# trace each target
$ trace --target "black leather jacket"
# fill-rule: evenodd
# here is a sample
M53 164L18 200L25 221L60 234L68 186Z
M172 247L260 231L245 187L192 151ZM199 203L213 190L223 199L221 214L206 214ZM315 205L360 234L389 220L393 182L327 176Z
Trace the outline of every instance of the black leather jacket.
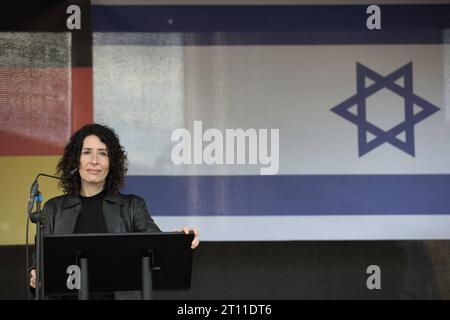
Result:
M103 201L103 212L108 233L146 232L159 232L161 231L152 219L144 201L141 197L134 195L126 195L119 193L106 195ZM81 211L81 201L80 197L73 195L63 195L51 199L46 202L44 206L44 211L46 215L44 226L44 234L70 234L74 233L78 216Z

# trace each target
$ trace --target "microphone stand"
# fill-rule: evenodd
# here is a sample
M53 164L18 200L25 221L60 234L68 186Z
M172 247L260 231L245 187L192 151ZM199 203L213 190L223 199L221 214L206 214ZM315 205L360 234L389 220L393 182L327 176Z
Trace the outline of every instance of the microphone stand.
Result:
M31 193L29 201L29 215L31 222L36 224L36 245L35 243L36 251L36 290L35 299L40 300L44 299L44 281L43 248L43 229L45 221L45 213L41 210L42 196L41 192L39 190L39 186L38 179L40 176L44 176L60 180L61 178L54 176L41 173L36 177L31 189ZM34 202L36 202L36 212L31 212Z
M36 259L36 292L35 299L38 300L44 299L43 286L42 287L43 279L43 266L42 262L43 258L42 254L43 252L42 237L43 231L42 233L42 228L44 221L43 215L41 211L41 207L42 195L38 189L35 199L36 203L36 208L37 208L35 212L31 214L30 220L36 224Z

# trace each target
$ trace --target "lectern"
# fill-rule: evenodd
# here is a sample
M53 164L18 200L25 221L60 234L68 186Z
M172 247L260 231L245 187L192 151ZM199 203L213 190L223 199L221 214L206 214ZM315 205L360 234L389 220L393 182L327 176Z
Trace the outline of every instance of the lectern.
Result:
M42 284L42 297L63 296L78 294L79 299L88 299L91 293L105 293L117 291L129 291L142 290L142 299L151 299L153 290L190 290L193 252L190 247L194 236L193 232L187 235L181 232L162 232L159 233L88 234L54 235L47 235L43 237L43 254L44 272ZM68 270L69 266L79 266L81 289L69 289L67 282L69 275Z

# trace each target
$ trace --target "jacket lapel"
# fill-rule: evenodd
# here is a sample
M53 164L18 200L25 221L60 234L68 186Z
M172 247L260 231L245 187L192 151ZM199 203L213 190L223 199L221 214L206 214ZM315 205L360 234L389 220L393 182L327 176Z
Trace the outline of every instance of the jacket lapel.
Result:
M110 194L105 197L103 203L103 212L106 226L108 233L121 233L126 232L125 227L121 218L121 208L124 204L124 201L120 194Z
M72 195L67 195L63 200L62 205L62 209L59 215L56 216L57 221L55 221L55 227L54 234L69 234L74 233L78 216L81 211L81 200L78 196Z

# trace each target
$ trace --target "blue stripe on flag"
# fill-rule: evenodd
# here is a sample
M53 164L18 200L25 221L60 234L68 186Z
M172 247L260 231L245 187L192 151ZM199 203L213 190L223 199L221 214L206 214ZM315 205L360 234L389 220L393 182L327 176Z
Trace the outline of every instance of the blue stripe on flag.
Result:
M366 13L367 5L298 5L296 6L92 6L92 23L94 32L150 32L185 33L182 41L183 45L209 45L224 44L228 45L301 44L346 44L441 43L445 43L444 29L450 28L450 5L385 5L381 6L382 30L367 30L366 19L370 16ZM179 40L170 37L170 45L179 45ZM215 34L221 32L220 38Z
M233 215L237 216L248 215L345 215L376 214L390 215L423 214L450 214L450 175L287 175L265 176L128 176L123 192L141 195L147 202L153 214L162 216L181 215Z

